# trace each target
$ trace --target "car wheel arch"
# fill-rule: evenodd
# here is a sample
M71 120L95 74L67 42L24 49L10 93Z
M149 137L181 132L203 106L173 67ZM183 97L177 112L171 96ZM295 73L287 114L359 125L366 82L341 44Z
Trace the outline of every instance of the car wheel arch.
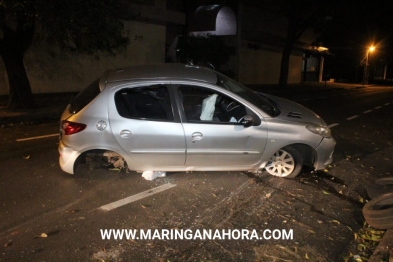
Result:
M97 158L92 160L102 159L103 164L106 156L104 154L111 152L117 155L123 159L124 161L124 166L127 167L127 158L125 157L123 152L120 152L120 153L110 149L88 149L79 154L79 155L74 163L74 168L73 166L74 174L76 174L77 168L79 164L81 164L86 163L88 158Z
M314 162L316 158L316 151L310 146L306 144L297 143L295 144L288 145L282 148L284 149L288 147L291 147L297 150L300 154L303 159L303 165L307 166L312 167Z

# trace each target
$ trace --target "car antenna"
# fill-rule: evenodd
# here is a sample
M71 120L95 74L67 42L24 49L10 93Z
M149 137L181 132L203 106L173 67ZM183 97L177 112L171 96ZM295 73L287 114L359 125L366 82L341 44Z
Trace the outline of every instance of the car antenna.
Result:
M208 62L208 65L212 68L210 69L215 70L215 68L212 63Z

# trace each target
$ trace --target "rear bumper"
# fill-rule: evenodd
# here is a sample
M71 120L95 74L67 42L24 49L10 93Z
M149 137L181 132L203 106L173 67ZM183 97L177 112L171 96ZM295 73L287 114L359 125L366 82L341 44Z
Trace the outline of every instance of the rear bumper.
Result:
M317 156L314 165L315 170L319 170L323 169L333 161L333 155L336 143L336 141L332 138L324 138L319 145L315 150Z
M80 154L78 151L74 151L72 148L68 147L60 140L58 150L60 155L59 156L59 163L62 170L70 174L74 174L74 165L76 160Z

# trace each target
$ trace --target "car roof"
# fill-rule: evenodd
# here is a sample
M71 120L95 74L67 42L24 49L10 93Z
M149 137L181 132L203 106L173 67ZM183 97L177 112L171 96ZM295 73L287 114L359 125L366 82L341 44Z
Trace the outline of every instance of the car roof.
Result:
M217 77L214 71L210 69L204 67L191 65L170 63L172 64L159 64L137 65L127 67L119 69L111 70L103 77L107 76L105 82L133 81L142 80L192 80L204 82L211 83L213 84L217 82Z

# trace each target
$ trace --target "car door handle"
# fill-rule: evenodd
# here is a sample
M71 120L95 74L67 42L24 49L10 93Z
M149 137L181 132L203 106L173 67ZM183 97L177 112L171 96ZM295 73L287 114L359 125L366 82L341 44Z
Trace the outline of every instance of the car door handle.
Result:
M199 132L196 132L192 134L192 141L193 143L198 140L201 140L203 138L203 134Z
M120 136L123 138L129 138L132 134L132 132L128 130L123 130L120 132Z

